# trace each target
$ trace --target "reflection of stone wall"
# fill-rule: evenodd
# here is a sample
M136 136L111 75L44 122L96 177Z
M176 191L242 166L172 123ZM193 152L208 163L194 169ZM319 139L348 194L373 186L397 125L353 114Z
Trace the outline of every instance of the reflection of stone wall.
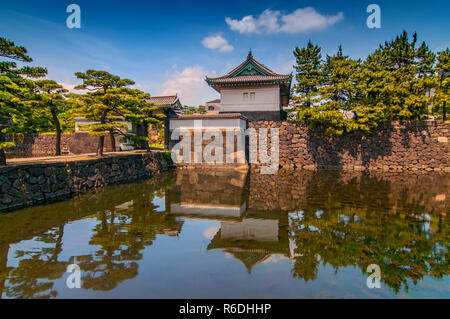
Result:
M176 184L179 191L179 201L183 204L205 204L213 206L235 206L240 207L243 202L243 194L247 172L238 170L219 170L197 169L195 170L179 170L177 176L177 180Z
M61 162L12 165L0 168L0 210L10 210L32 205L38 203L67 197L85 190L95 187L100 187L105 185L128 181L143 177L148 177L158 172L168 170L168 165L161 152L153 152L140 154L111 156L97 159L66 162Z
M367 173L360 172L314 171L294 170L296 171L281 171L277 174L271 175L263 175L256 172L251 173L248 205L248 209L261 210L276 210L291 211L309 209L340 209L349 208L376 211L384 211L418 213L444 213L450 210L450 178L449 174L441 175L434 173L380 173L375 172Z
M10 139L16 143L15 147L6 150L6 154L8 158L30 157L49 156L55 155L55 148L56 134L37 134L35 135L27 135L23 137L17 137ZM70 154L76 154L95 153L97 149L98 137L89 135L89 133L84 133L62 134L61 139L61 151L68 150ZM109 136L105 137L104 151L108 152L112 151L111 141ZM115 141L117 148L117 135Z
M280 128L280 165L284 168L295 168L312 169L335 168L349 170L375 169L396 171L405 169L410 170L433 170L450 172L450 148L448 140L450 139L450 122L406 122L405 124L389 123L380 126L372 135L364 136L353 134L330 138L325 137L322 132L308 129L305 125L294 122L276 122L261 121L257 122L249 122L249 127L260 128Z

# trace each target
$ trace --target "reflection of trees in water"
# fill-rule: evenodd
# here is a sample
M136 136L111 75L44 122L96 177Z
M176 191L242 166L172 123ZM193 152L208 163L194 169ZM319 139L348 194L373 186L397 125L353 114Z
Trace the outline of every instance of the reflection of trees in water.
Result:
M31 223L39 233L32 238L33 228L30 228L26 238L42 245L41 247L28 250L17 250L15 257L20 260L17 267L6 267L9 244L18 241L14 233L6 230L2 232L6 235L1 237L0 248L0 295L10 298L52 298L58 295L52 281L62 277L68 265L75 262L81 267L83 288L98 290L111 290L124 280L134 278L138 273L138 260L142 259L142 250L153 243L157 234L178 234L182 226L182 222L167 214L153 212L156 207L153 203L155 196L164 196L164 189L173 184L173 174L165 174L138 184L119 185L86 193L75 199L46 206L45 218L41 218L44 206L28 209L27 214L21 215L17 219L7 218L8 227L20 227ZM58 257L62 250L63 243L64 225L71 219L67 216L74 216L78 219L96 212L99 223L94 227L89 243L95 250L92 254L70 257L68 261L59 261ZM37 224L35 219L42 219Z
M279 228L278 242L263 243L264 255L275 253L289 255L289 239L295 245L292 276L308 281L317 279L320 264L331 265L338 272L340 267L357 266L366 277L366 266L373 263L380 265L383 281L397 292L426 276L441 278L448 273L449 218L446 213L450 196L448 176L396 174L379 176L367 174L328 172L295 172L287 174L266 175L252 174L249 179L249 193L240 189L246 185L228 177L227 183L236 187L222 190L219 184L206 181L182 188L184 184L176 185L174 174L166 174L144 182L113 186L89 192L76 199L33 208L0 217L0 294L12 298L50 298L58 295L52 281L63 276L68 264L75 262L81 266L83 289L112 290L122 281L136 277L138 273L138 261L143 258L143 249L153 244L158 234L178 235L183 223L173 215L155 212L154 199L156 195L178 203L182 199L187 202L208 201L211 196L220 203L237 204L248 203L248 208L241 218L272 219L276 212ZM64 242L64 225L72 220L88 217L98 218L89 238L89 248L96 251L82 256L73 256L64 262L59 258ZM7 257L11 244L28 239L41 244L41 248L17 251L18 267L7 267ZM253 248L248 241L231 239L216 247L231 247L235 253L245 251L244 261L255 262L250 252ZM443 200L436 201L435 197L441 193ZM214 181L220 181L219 174L215 173ZM285 220L289 212L290 224ZM171 194L166 189L172 185Z
M58 256L62 250L62 239L64 231L64 226L56 227L41 235L37 236L35 240L44 244L49 245L37 250L16 250L15 258L19 259L18 267L14 267L8 271L7 287L5 289L5 295L10 298L49 298L56 297L58 293L53 288L54 283L50 281L61 277L64 273L68 264L67 262L58 261Z
M139 202L130 206L129 211L122 212L118 214L113 212L109 213L104 212L100 213L98 218L102 221L93 229L93 234L89 243L92 246L99 246L95 253L87 256L74 257L82 271L82 276L83 288L97 290L111 290L124 280L134 278L138 273L138 264L135 262L143 259L142 250L147 246L151 246L157 235L171 232L178 233L181 229L183 223L172 216L164 214L143 211L139 206L148 206Z
M404 185L392 183L387 179L380 179L366 175L345 180L339 174L333 173L325 174L321 172L310 179L306 187L304 204L297 208L302 211L296 218L294 213L291 223L291 236L297 246L295 252L304 256L295 259L293 275L308 280L316 278L319 264L330 264L337 272L340 267L356 266L367 276L366 269L369 264L378 264L381 269L383 281L397 292L402 288L408 290L408 280L415 284L425 276L440 278L448 274L449 264L448 248L449 240L449 219L445 213L427 212L423 206L426 189L420 194L411 194L409 189ZM402 186L406 188L393 190L393 188ZM397 196L393 198L393 192L397 192Z

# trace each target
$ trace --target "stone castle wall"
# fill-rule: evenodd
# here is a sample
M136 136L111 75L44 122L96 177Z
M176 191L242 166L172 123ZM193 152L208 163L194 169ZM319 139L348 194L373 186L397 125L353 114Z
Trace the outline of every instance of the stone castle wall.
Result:
M305 169L309 170L322 169L364 170L369 169L388 171L410 170L414 171L421 170L450 172L450 122L438 122L430 121L422 122L388 123L382 125L370 135L365 135L350 134L337 137L327 137L319 130L311 130L304 124L293 122L269 121L249 121L249 127L257 129L264 128L279 128L279 145L280 167L290 169ZM259 164L252 164L257 168Z
M164 157L162 152L151 152L138 154L116 155L99 158L66 162L54 162L10 165L0 168L0 211L12 210L44 202L66 198L88 189L152 176L158 172L167 171L170 167Z
M14 137L10 140L15 142L16 146L12 148L6 149L6 154L7 158L35 157L44 156L51 156L55 155L55 148L56 134L36 134L34 135L30 135ZM67 134L61 134L61 150L70 152L68 154L76 154L95 153L97 149L98 137L89 135L87 132L79 132L81 133ZM110 136L105 136L104 151L108 153L112 151L111 141ZM117 140L117 136L115 136L116 149L118 144Z
M450 205L450 175L441 173L421 171L414 172L348 171L341 171L321 170L317 171L303 170L281 170L274 174L261 174L256 171L250 171L250 178L248 208L263 211L285 211L289 212L307 210L315 211L319 208L327 207L327 209L338 211L352 208L359 212L391 211L395 213L407 212L412 213L441 213L446 216Z

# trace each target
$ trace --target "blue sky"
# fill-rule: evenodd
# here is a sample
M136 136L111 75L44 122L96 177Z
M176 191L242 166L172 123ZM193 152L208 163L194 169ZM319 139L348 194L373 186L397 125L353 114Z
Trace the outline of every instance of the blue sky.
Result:
M394 37L404 29L411 33L417 30L420 40L426 40L432 50L438 51L450 46L450 1L382 1L378 0L306 1L233 1L131 1L83 1L79 0L61 1L0 1L0 36L5 37L27 48L36 65L47 67L49 77L70 87L79 83L73 73L90 69L101 69L135 81L136 87L153 95L178 93L183 104L197 105L218 97L218 93L204 83L203 77L223 74L244 60L250 47L256 59L275 71L282 73L291 73L294 60L292 53L295 46L304 46L309 39L321 46L324 54L333 54L341 43L345 54L355 58L364 58L381 43ZM81 7L81 29L69 29L66 25L66 7L73 2ZM369 29L366 25L366 7L373 2L381 7L381 29Z

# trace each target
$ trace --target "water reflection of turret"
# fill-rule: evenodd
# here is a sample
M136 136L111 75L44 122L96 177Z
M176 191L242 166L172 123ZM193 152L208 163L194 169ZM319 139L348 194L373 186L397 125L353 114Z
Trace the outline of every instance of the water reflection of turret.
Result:
M217 249L221 249L222 251L231 255L242 262L250 275L253 267L274 255L281 255L288 258L290 253L289 249L288 222L287 214L280 212L264 212L248 210L240 222L221 222L220 230L216 234L208 246L207 250Z
M273 255L278 254L289 257L288 221L287 214L278 212L268 212L257 210L249 210L247 206L248 190L248 177L246 171L232 170L196 170L178 171L176 186L170 191L170 214L187 218L220 220L220 229L215 235L208 246L207 250L219 249L241 261L250 273L253 267Z
M178 171L176 183L171 189L168 196L170 204L170 214L187 217L202 218L225 220L240 220L246 209L246 199L247 171L230 169L226 170L196 169L194 170Z

